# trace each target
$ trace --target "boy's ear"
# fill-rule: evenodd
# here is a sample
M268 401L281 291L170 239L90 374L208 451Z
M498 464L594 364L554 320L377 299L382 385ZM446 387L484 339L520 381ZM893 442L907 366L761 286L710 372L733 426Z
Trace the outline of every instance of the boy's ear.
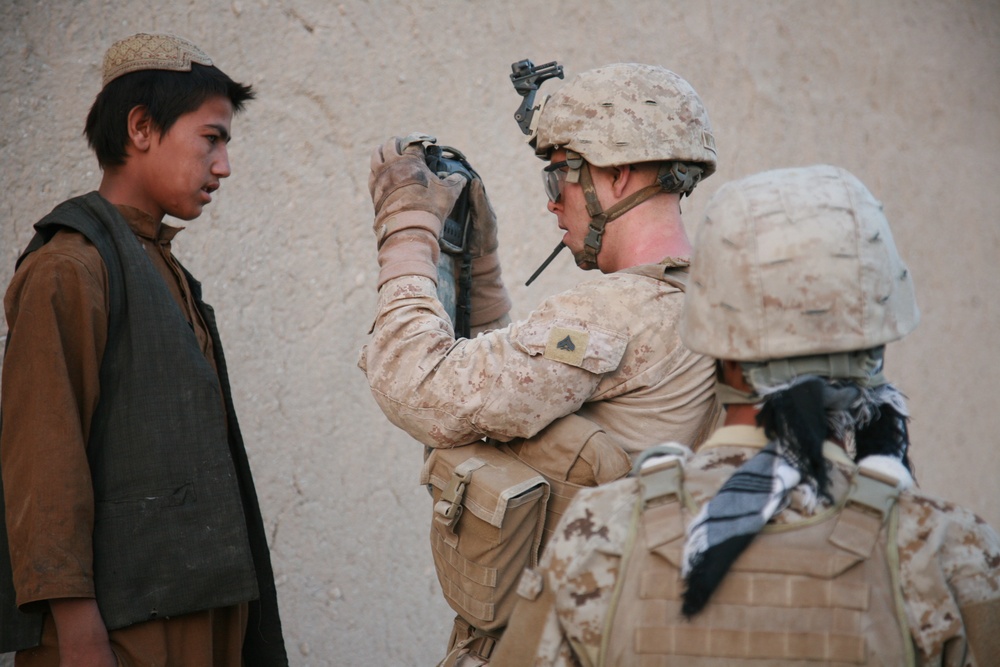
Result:
M141 105L132 108L127 117L127 130L130 142L137 151L144 152L149 148L152 141L153 131L153 125L146 106Z

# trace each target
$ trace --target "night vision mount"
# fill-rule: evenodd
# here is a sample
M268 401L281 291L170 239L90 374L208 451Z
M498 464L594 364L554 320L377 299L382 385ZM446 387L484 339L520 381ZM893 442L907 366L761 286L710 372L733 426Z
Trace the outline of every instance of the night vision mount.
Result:
M564 78L563 67L554 61L536 67L530 60L525 59L512 64L510 77L516 92L524 98L521 104L515 113L514 117L523 133L530 136L532 132L532 120L541 105L534 105L534 100L540 84L546 80L553 78ZM524 286L529 286L566 246L561 241L548 257L526 282Z
M540 84L546 80L553 78L563 78L563 67L554 61L536 67L530 60L525 59L512 64L510 77L515 89L524 99L514 115L515 119L523 133L527 135L531 134L531 124L534 113L539 109L534 104L534 98Z

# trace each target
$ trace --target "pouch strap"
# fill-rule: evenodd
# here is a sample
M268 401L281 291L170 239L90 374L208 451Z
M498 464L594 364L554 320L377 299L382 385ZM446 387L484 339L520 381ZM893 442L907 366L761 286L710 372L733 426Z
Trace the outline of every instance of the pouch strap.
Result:
M434 504L435 521L445 526L450 534L450 541L458 541L454 530L463 510L462 501L468 484L474 471L486 465L485 461L476 457L471 457L454 468L453 473L441 495L440 499Z
M483 630L472 625L460 616L456 616L452 633L453 645L447 657L439 663L437 667L453 667L463 663L462 657L467 655L480 659L484 665L488 663L496 646L503 634L503 629L491 631Z

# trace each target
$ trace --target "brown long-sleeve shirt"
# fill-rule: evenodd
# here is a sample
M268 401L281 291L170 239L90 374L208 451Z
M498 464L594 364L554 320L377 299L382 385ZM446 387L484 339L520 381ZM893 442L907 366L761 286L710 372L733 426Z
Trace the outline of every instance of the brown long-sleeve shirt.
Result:
M0 441L0 467L3 477L8 531L18 604L26 609L43 609L47 599L95 596L92 564L93 494L86 452L92 416L100 396L99 372L108 335L109 292L107 271L98 251L82 234L64 228L43 247L26 258L13 277L4 300L10 340L3 366L2 412L4 421ZM246 617L246 605L135 625L112 633L112 644L124 664L147 659L158 665L238 665ZM205 357L215 366L211 338L195 306L190 287L171 251L171 241L180 229L165 225L136 209L120 206L120 210L194 331ZM18 655L18 665L57 665L54 628L47 618L42 647Z

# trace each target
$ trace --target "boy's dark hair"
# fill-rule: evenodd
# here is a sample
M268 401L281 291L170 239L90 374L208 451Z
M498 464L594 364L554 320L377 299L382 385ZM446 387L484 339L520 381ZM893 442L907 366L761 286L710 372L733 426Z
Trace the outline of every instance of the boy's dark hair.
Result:
M163 134L167 133L181 115L197 110L208 98L220 95L229 99L235 112L241 111L247 101L254 99L255 93L250 85L237 83L216 67L192 63L190 73L162 70L144 70L128 73L113 80L98 94L88 114L84 133L102 168L124 164L128 140L127 121L129 112L137 106L145 106L153 126Z

